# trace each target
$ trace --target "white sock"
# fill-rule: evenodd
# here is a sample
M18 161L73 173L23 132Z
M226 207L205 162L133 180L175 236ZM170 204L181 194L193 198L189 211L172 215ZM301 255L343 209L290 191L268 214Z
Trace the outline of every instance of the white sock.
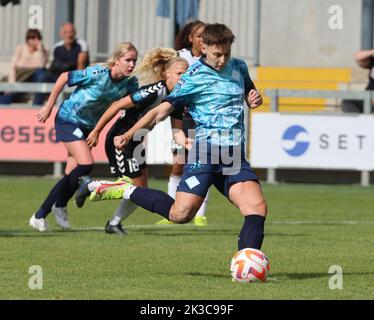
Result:
M121 200L120 205L115 212L113 216L110 221L110 225L114 226L119 224L122 220L126 219L132 212L134 212L137 207L137 205L130 200L126 199L122 199L124 200Z
M178 186L181 179L181 176L171 175L170 176L168 184L168 192L169 196L170 196L175 199L176 197L177 186Z
M195 216L195 217L200 216L205 216L206 209L208 201L210 190L211 189L209 189L203 202L201 206Z
M133 192L137 187L137 186L132 185L130 186L124 191L123 195L123 199L130 199L130 197Z
M98 187L103 184L106 184L113 183L113 181L104 181L94 180L90 182L87 186L89 191L91 192L93 191Z

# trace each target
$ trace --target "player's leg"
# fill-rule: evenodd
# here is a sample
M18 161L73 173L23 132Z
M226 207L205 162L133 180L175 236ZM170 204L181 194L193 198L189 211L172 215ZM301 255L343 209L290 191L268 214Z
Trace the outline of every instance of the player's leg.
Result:
M205 197L200 196L190 193L185 192L177 191L175 201L172 206L169 213L169 219L175 223L187 223L191 221L195 216L201 205Z
M231 202L238 207L245 220L239 236L238 245L238 249L249 248L261 249L264 236L264 225L267 212L267 205L260 184L256 181L247 181L243 182L239 182L231 185L228 196Z
M66 205L67 207L67 202L63 201L64 197L63 194L67 193L68 187L68 182L70 178L69 175L73 169L74 170L77 166L77 163L73 156L69 153L68 154L65 170L64 173L64 178L65 176L67 182L58 194L59 198L56 201L51 208L51 210L55 218L57 224L66 229L70 228L70 224L68 219L68 215Z
M78 141L70 142L65 144L68 152L67 164L64 176L60 179L52 189L40 207L35 213L30 220L30 225L40 231L47 231L47 224L45 219L49 213L53 210L57 223L62 227L67 228L70 226L68 221L66 209L66 203L74 193L78 184L77 179L78 181L80 175L88 174L92 168L93 159L89 149L85 141L80 140Z
M66 188L66 191L56 204L56 206L60 207L66 206L71 197L73 196L79 185L80 178L87 175L92 171L93 167L94 160L90 149L87 144L85 140L77 140L79 141L63 142L66 148L73 159L75 160L76 166L71 166L67 168L66 173L69 177L69 181L68 188Z
M166 193L159 190L138 187L132 184L130 180L100 186L90 195L90 200L94 201L116 199L129 199L146 210L159 214L165 218L177 223L187 223L192 219L200 207L213 180L213 175L208 173L200 174L195 171L189 171L185 166L185 172L178 187L176 198L175 200Z
M117 150L114 145L113 139L117 132L119 127L116 122L113 126L109 131L106 137L105 144L105 151L109 162L110 170L111 175L118 178L125 174L125 158L124 154L122 150ZM111 183L111 181L95 180L89 176L85 176L81 179L79 187L75 195L75 203L78 208L80 208L84 205L86 198L90 196L91 192L101 185L107 183ZM119 132L118 135L123 133Z
M174 161L172 166L168 184L168 193L171 197L175 199L176 197L177 188L182 177L184 164L181 164ZM177 156L172 157L175 158L179 156Z
M68 202L77 190L79 186L80 178L89 174L93 168L94 160L90 149L87 144L84 140L77 140L79 141L65 142L64 141L64 145L68 151L70 157L66 167L65 174L68 178L68 182L64 189L60 193L60 197L56 202L52 210L55 216L57 222L61 225L65 225L65 227L68 227L68 220L66 208Z
M207 226L208 222L208 220L205 214L207 209L208 199L209 199L210 189L209 189L204 200L201 205L198 211L195 216L194 220L194 224L197 226L203 227Z
M114 234L123 235L127 233L123 227L122 228L121 222L126 219L136 210L138 206L134 202L129 199L122 199L119 206L114 213L111 219L107 223L105 227L105 232L110 234ZM136 186L146 188L148 179L148 171L146 166L140 169L140 176L132 177L133 184Z
M68 176L64 175L54 186L50 191L46 198L43 202L39 208L32 216L29 221L30 226L39 231L43 232L48 230L48 227L46 219L47 215L51 212L53 206L59 198L60 191L64 189L68 182Z
M168 183L168 193L174 200L176 197L177 188L182 177L184 164L178 163L178 159L179 155L175 153L173 155L173 163ZM158 221L156 224L161 225L173 224L170 220L164 218L164 219Z
M186 192L177 191L175 200L166 193L159 190L138 187L131 185L126 188L123 188L122 197L131 200L139 206L149 211L154 212L175 223L187 223L192 220L204 199L204 196L200 196Z
M243 158L241 162L239 170L230 175L219 174L214 183L215 187L233 203L240 211L244 218L244 223L239 235L238 244L238 250L249 247L250 248L260 249L261 247L264 236L264 224L267 212L267 205L257 176L250 166L248 162Z
M109 162L111 173L115 177L119 178L125 175L131 179L135 186L147 187L148 173L145 161L145 151L142 142L132 142L123 150L118 150L114 145L114 137L123 134L126 130L126 123L123 123L123 119L115 123L108 133L105 142L105 150ZM123 235L127 233L122 226L121 222L127 218L130 214L136 210L137 205L128 199L122 199L112 218L107 221L105 228L105 233Z

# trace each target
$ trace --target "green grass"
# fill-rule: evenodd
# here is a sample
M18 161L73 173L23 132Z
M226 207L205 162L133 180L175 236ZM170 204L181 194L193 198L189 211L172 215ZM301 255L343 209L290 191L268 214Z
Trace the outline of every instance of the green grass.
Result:
M48 220L51 231L43 234L28 229L28 220L55 182L51 179L41 178L0 177L1 207L0 212L0 299L225 299L374 299L374 212L373 189L353 186L291 185L263 186L269 207L263 250L268 256L271 264L271 272L268 283L238 284L231 281L229 266L231 258L236 251L237 235L242 225L243 219L235 208L214 189L211 194L208 210L209 227L199 228L191 225L155 226L160 216L138 209L125 223L130 235L123 237L107 235L103 232L103 227L118 203L111 201L99 203L87 203L84 208L78 209L69 203L70 222L74 228L70 231L62 231L56 226L53 216L49 216ZM40 265L43 271L43 290L29 290L28 282L31 275L28 271L31 265ZM343 270L343 289L330 290L328 285L331 275L328 271L331 265L340 265ZM150 180L150 187L166 189L166 181Z

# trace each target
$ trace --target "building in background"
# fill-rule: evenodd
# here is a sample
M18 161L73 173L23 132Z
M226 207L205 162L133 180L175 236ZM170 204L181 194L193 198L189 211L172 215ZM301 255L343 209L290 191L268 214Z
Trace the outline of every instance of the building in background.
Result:
M316 0L312 1L304 0L199 0L198 18L203 21L224 23L231 27L238 39L233 47L233 55L243 58L251 65L301 67L356 67L351 54L363 46L372 45L373 25L371 0ZM43 9L43 31L44 41L49 49L58 39L58 28L62 22L71 21L77 25L78 37L88 40L94 60L105 59L118 41L131 41L138 47L141 53L157 46L169 46L171 42L171 28L170 19L156 15L159 0L21 0L19 5L8 4L0 7L0 60L2 72L17 44L22 42L24 33L27 29L30 15L29 8L36 4ZM331 6L338 6L342 8L343 29L339 30L329 28L330 10Z

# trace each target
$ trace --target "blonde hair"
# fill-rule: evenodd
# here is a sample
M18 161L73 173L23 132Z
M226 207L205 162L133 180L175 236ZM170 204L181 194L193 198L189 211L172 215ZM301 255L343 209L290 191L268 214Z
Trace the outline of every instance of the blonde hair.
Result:
M120 42L116 47L111 58L109 58L105 64L108 68L112 68L117 60L119 59L125 54L130 51L133 51L138 52L135 46L130 42Z
M145 54L141 63L137 65L132 75L137 77L140 84L144 85L166 79L166 71L173 63L178 62L184 62L188 65L187 61L185 59L178 57L178 53L174 49L161 47L162 48L156 48L149 51Z

